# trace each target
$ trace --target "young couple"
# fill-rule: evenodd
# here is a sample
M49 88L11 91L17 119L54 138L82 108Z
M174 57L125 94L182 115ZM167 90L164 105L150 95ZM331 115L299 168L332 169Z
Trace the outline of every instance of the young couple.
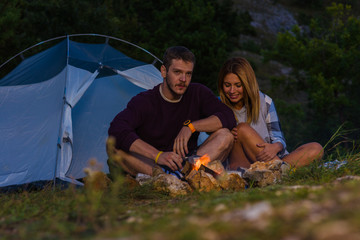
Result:
M221 102L206 86L196 83L190 83L195 63L195 55L185 47L177 46L168 48L165 53L160 71L164 81L152 89L141 93L131 99L126 108L117 115L111 123L108 134L116 139L116 147L107 150L109 155L116 154L121 156L122 162L108 161L110 174L113 178L119 168L134 176L138 173L152 175L152 169L156 166L160 166L166 172L176 174L182 167L184 158L188 156L208 154L211 160L220 160L225 164L227 170L236 170L240 168L248 168L254 161L268 161L274 159L281 159L293 166L300 167L308 164L313 160L321 158L323 153L321 145L315 142L303 145L289 154L286 150L286 144L280 126L273 102L268 96L259 91L254 72L249 63L244 58L233 58L225 62L220 71L218 84ZM211 134L201 145L197 147L198 132L207 132Z

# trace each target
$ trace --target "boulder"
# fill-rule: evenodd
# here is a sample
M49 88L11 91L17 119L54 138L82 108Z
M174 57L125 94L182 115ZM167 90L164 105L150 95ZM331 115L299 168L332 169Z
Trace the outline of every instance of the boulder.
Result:
M282 174L282 169L281 167L283 163L281 160L274 160L266 162L261 162L259 161L252 164L249 169L246 170L243 176L248 182L253 184L253 186L263 187L274 184L278 182L280 182Z

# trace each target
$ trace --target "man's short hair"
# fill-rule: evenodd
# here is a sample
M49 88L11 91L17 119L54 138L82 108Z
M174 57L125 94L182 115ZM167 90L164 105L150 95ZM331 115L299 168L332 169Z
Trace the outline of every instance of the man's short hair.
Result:
M186 62L192 62L195 66L195 56L188 48L181 46L172 46L174 47L169 47L165 52L163 58L163 64L166 68L168 70L171 64L173 59L180 59Z

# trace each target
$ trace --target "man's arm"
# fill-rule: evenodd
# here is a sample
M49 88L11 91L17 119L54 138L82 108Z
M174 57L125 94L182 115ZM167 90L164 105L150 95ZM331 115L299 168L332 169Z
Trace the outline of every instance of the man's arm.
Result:
M175 139L174 144L173 151L183 157L184 157L189 153L188 150L188 142L192 134L191 129L187 126L183 126L179 133ZM219 129L223 127L222 123L218 117L213 115L207 118L198 120L193 122L192 123L196 131L201 132L214 132Z
M207 118L198 120L193 122L192 123L197 132L214 132L219 129L223 127L222 123L218 117L214 115L212 115Z
M173 171L181 169L182 165L182 158L177 154L173 152L162 152L156 149L156 148L140 139L136 139L131 145L129 151L133 152L148 158L150 159L157 160L156 163L159 164L169 166Z
M221 125L214 126L215 131L221 128L227 128L231 131L236 125L236 122L233 111L230 108L220 101L220 99L214 95L212 91L206 87L204 87L200 94L199 92L200 97L202 100L201 105L199 111L200 111L203 118L205 120L211 117L215 117L219 120ZM208 132L214 132L212 131L205 131ZM201 127L203 126L198 126Z
M197 106L200 114L203 118L192 122L193 125L196 131L201 132L214 132L222 128L228 128L229 130L233 129L236 125L236 121L234 116L233 111L220 101L213 93L210 89L200 84L196 84L196 91L195 93L200 101ZM174 142L173 151L183 157L188 153L188 142L192 134L190 128L184 125L181 129Z

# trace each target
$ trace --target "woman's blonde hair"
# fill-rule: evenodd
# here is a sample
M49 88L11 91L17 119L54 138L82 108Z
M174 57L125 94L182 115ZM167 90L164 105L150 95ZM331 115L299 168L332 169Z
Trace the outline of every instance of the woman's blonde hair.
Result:
M221 101L229 107L234 110L234 105L226 96L223 89L224 78L225 78L227 74L232 73L236 75L239 79L243 87L243 97L244 105L247 111L247 123L256 122L258 121L260 109L260 104L259 89L255 74L249 62L245 58L239 57L233 57L235 58L228 59L223 65L220 71L218 81L218 89L220 96Z

